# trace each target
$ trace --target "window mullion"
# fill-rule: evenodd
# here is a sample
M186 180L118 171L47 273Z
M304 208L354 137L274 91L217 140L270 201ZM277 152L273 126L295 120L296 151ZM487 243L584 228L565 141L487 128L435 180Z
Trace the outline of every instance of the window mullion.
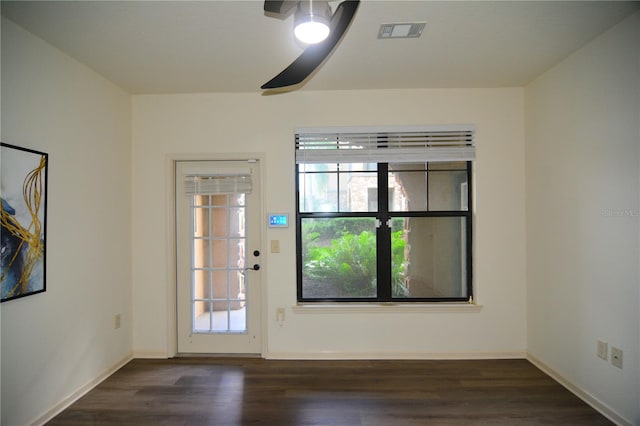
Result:
M388 163L378 163L378 218L381 224L377 229L376 250L377 248L377 298L381 301L391 301L392 296L391 273L391 230L388 225L390 217L389 212L388 173Z

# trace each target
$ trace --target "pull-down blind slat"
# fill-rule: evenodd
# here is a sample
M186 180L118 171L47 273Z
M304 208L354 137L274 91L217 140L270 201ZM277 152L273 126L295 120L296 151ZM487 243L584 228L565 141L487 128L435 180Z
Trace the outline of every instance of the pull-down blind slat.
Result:
M203 176L187 176L184 181L185 189L185 194L189 196L200 195L210 195L236 193L250 193L252 189L251 174L247 171L246 173L238 174L213 175Z
M475 130L473 126L452 126L449 128L445 127L414 129L403 131L397 128L392 131L347 131L321 131L307 132L301 131L296 134L296 163L358 162L405 162L428 161L467 161L475 159L475 149L474 142Z

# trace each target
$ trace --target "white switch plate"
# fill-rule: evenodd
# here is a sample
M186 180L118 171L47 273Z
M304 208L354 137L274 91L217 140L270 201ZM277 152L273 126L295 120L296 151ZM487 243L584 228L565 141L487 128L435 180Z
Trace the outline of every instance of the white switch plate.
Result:
M608 360L608 343L603 341L598 340L597 345L597 356L602 359L604 360Z

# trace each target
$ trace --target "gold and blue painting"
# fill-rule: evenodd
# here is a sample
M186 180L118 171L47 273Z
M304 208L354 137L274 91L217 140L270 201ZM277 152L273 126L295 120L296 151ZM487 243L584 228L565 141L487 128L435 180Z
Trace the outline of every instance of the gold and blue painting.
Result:
M34 150L1 143L0 148L0 196L1 200L0 291L1 302L19 298L46 291L46 217L48 154Z

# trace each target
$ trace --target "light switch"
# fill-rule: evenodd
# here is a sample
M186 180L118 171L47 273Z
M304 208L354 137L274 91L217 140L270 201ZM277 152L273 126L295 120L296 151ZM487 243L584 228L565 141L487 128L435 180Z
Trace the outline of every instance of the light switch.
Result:
M280 253L280 241L278 240L271 240L271 252L274 253Z

